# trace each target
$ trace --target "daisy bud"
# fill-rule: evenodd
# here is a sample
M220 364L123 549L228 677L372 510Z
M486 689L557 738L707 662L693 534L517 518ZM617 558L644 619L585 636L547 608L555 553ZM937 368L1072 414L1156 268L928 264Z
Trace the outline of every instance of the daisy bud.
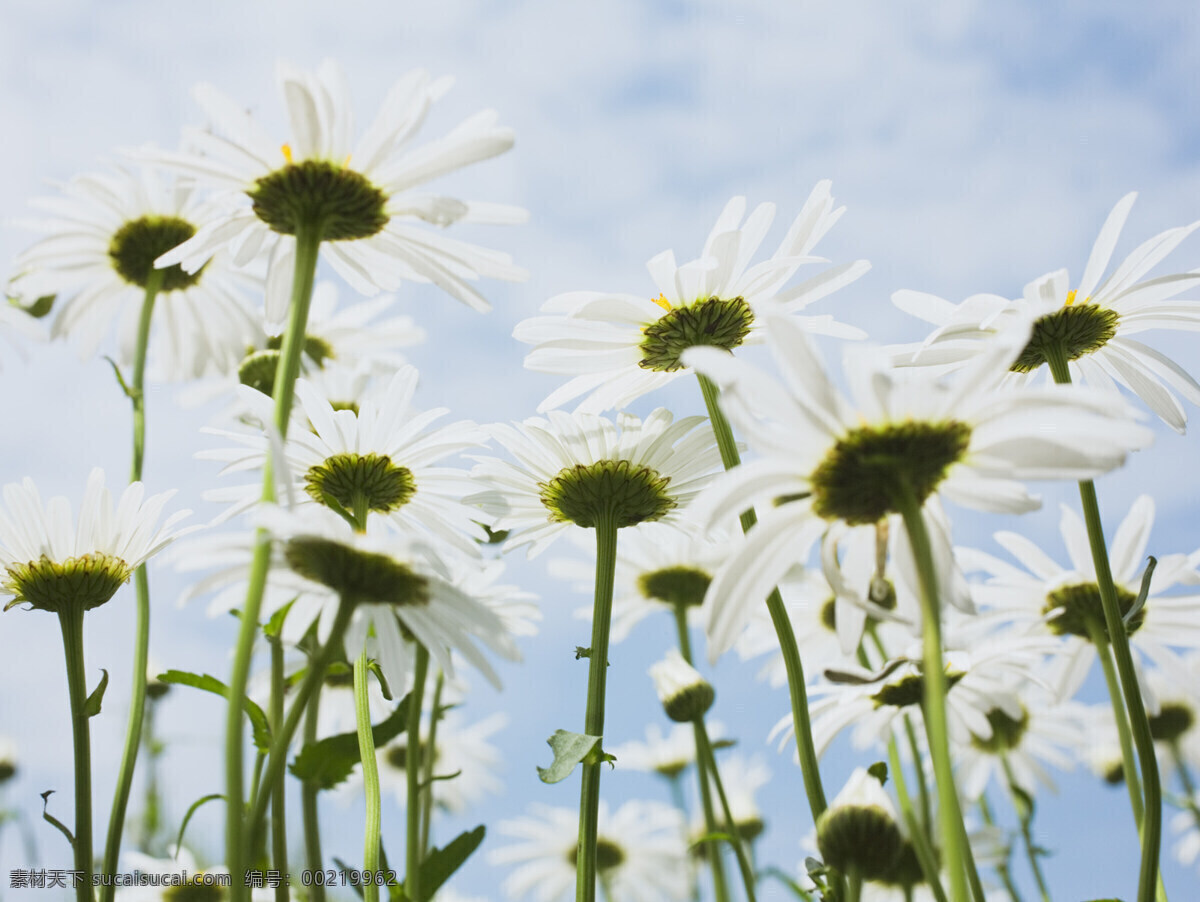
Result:
M665 659L651 666L649 672L654 682L660 700L669 718L677 722L689 722L703 716L711 706L715 698L715 690L682 656L677 650L671 649Z
M886 875L893 869L902 851L903 837L897 824L894 809L880 782L863 768L858 768L853 773L844 788L817 821L817 843L825 864L847 873L855 870L865 880L876 880Z
M15 742L0 736L0 786L9 781L17 774L17 759Z

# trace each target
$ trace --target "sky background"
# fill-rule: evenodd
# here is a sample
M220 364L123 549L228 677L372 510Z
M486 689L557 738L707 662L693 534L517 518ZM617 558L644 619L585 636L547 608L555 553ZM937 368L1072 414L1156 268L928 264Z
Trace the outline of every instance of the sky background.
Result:
M1200 217L1200 33L1194 5L1182 2L953 3L527 2L215 2L192 4L8 0L0 13L0 277L31 237L14 223L50 182L94 169L118 149L150 142L173 147L182 126L203 121L188 91L208 80L285 134L273 72L277 58L310 68L332 56L347 70L361 127L398 77L415 66L457 78L421 133L431 139L482 107L494 107L518 135L511 153L436 183L447 194L526 206L528 225L456 232L512 254L532 275L524 285L483 284L496 309L482 317L427 286L405 286L396 303L430 334L409 356L423 374L418 403L482 422L525 418L560 380L524 371L511 328L558 292L589 288L652 294L643 262L667 247L690 260L730 195L779 205L772 247L818 179L829 178L847 213L819 248L833 262L869 258L874 268L857 283L812 310L863 326L878 343L919 339L925 330L887 302L893 290L912 287L955 300L982 290L1016 296L1027 281L1065 265L1077 278L1107 210L1129 189L1141 192L1116 255L1159 231ZM33 476L42 492L79 498L90 467L103 465L115 487L128 468L129 414L106 363L55 343L0 357L0 482ZM542 632L524 645L526 662L502 668L506 689L498 697L475 675L467 717L504 709L511 721L496 743L504 750L506 792L470 816L438 823L440 842L471 826L521 814L529 800L574 807L578 783L542 786L533 769L550 758L542 740L557 728L579 729L587 675L571 651L587 641L587 626L571 615L584 600L515 558L510 577L543 597ZM55 787L54 813L69 818L71 755L59 630L45 614L13 610L0 619L0 732L18 739L21 772L4 797L32 818L43 865L70 860L62 839L38 818L37 792ZM1078 773L1041 801L1038 818L1051 886L1062 900L1133 894L1136 857L1127 798ZM713 713L777 774L758 860L794 872L807 826L798 771L763 740L787 705L786 694L754 681L756 669L729 656L713 670L719 698ZM1149 548L1158 554L1200 546L1195 440L1156 424L1157 444L1098 485L1109 534L1140 491L1156 495L1159 515ZM199 499L218 469L192 456L215 441L197 430L214 410L182 410L173 385L150 391L146 479L152 489L179 488L178 504L205 521L217 510ZM131 588L88 619L90 679L107 667L112 679L103 714L93 721L98 832L102 835L125 719L132 623ZM169 818L202 794L221 791L222 706L205 696L176 689L163 712ZM175 607L182 579L161 565L150 572L155 596L151 655L168 666L227 676L233 621L207 619L202 606ZM644 670L671 642L668 619L643 626L612 663L610 721L617 741L643 735L645 723L664 721ZM1057 530L1058 500L1074 501L1073 488L1046 487L1046 508L1019 521L956 515L955 539L994 550L989 533L1016 526L1065 561ZM328 805L327 853L361 859L361 807ZM693 383L684 380L634 405L638 414L665 404L681 415L703 411ZM652 779L618 771L604 777L606 798L667 797ZM457 888L493 899L500 876L481 852L458 876ZM220 813L213 805L195 820L189 836L203 857L220 856ZM1198 875L1175 864L1167 846L1164 871L1174 899L1197 896ZM1150 343L1188 366L1197 356L1194 336L1153 336ZM0 872L27 865L14 832L0 834ZM1200 240L1193 235L1158 272L1196 268ZM842 744L827 759L830 796L855 761ZM385 805L384 835L398 859L403 833L400 809Z

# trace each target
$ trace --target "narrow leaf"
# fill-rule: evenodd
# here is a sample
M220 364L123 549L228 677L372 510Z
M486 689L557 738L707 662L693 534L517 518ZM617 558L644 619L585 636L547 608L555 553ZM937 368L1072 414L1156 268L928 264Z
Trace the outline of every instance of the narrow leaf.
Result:
M1138 596L1128 612L1123 617L1123 622L1127 628L1144 607L1149 593L1151 578L1157 564L1156 557L1148 556L1147 566L1142 578Z
M108 674L107 670L102 669L102 679L96 688L88 697L84 706L84 713L89 718L96 716L100 713L102 701L104 695L108 684Z
M421 889L423 897L432 898L438 890L458 869L481 844L485 835L485 825L479 825L473 830L464 832L441 849L434 849L420 865Z
M554 761L549 768L536 767L539 777L544 783L552 784L559 782L569 776L575 766L584 760L599 744L601 737L574 733L559 728L547 741L554 753Z
M280 635L286 616L297 599L294 599L276 611L263 627L264 634L269 638L276 638Z
M40 794L43 800L43 819L59 830L64 836L74 850L75 840L73 834L63 823L53 816L48 813L48 804L49 796L53 794L55 790L49 790Z
M183 685L209 692L228 699L229 689L227 685L211 675L202 675L176 670L170 670L158 676L161 682ZM242 707L251 721L254 745L261 751L269 751L271 736L267 718L261 707L247 697L242 697Z
M289 767L290 772L296 777L321 789L329 789L339 784L349 777L354 767L361 759L357 733L342 733L304 746ZM375 746L381 748L406 730L409 698L407 695L392 713L381 723L371 728Z
M195 812L201 807L208 802L225 798L222 794L214 793L202 797L194 802L189 808L182 820L175 844L176 858L178 854L178 850L182 848L182 842L187 826Z

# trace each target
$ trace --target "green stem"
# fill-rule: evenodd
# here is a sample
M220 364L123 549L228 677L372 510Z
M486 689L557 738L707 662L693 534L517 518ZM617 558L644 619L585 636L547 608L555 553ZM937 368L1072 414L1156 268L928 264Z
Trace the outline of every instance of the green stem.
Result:
M889 735L888 750L891 773L895 786L902 816L908 829L909 837L927 883L937 902L947 902L944 890L940 882L938 865L925 828L918 822L908 790L902 764L894 735ZM914 763L917 768L921 766L918 758Z
M432 750L437 749L437 738L438 724L442 715L441 703L444 687L444 674L439 667L436 676L433 695L427 746L431 750L429 754L422 756L422 807L420 848L422 860L428 854L433 813L433 774L436 755Z
M1138 894L1138 902L1152 902L1158 882L1162 808L1161 787L1153 741L1111 572L1094 483L1090 480L1079 481L1079 489L1101 600L1105 624L1121 684L1141 770L1144 808L1144 818L1141 824L1142 854ZM1056 384L1070 384L1071 378L1066 353L1060 345L1046 348L1045 354ZM1159 887L1160 896L1165 898L1165 892Z
M863 879L860 872L857 867L852 867L847 875L848 883L848 902L861 902L861 898L863 883Z
M286 828L285 785L283 774L281 772L271 788L271 819L272 869L284 874L289 873ZM282 643L278 637L269 637L271 662L270 693L268 717L272 730L281 728L284 716L284 653ZM289 902L289 888L282 882L275 889L275 902Z
M314 874L323 870L323 858L320 835L318 802L319 788L311 781L302 781L301 790L301 802L307 867L310 873ZM303 735L304 745L315 743L318 738L317 728L322 683L313 690L306 704ZM325 888L314 880L314 885L308 888L310 902L325 902Z
M157 703L155 698L148 696L143 723L142 744L145 748L146 757L144 802L138 845L143 853L154 854L157 850L155 841L160 825L160 798L157 762L161 752L155 726Z
M962 902L968 898L966 871L969 850L964 841L965 834L949 749L946 698L948 688L943 661L938 588L930 543L920 504L904 476L898 472L893 485L895 506L902 515L916 561L921 587L923 650L924 718L938 792L939 822L950 885L950 894L954 902Z
M807 798L814 823L828 806L821 780L818 761L813 740L804 673L793 629L778 588L773 588L767 599L767 607L779 642L787 677L795 737ZM705 376L697 374L702 393L724 467L728 470L740 465L740 458L729 422L718 406L718 387ZM758 520L752 507L740 515L743 532L749 531Z
M245 695L270 557L270 545L265 531L259 530L250 573L247 596L242 609L229 688L226 722L225 770L226 782L226 863L232 876L231 902L248 902L249 892L245 880L247 853L252 846L244 841L244 744L242 700ZM284 335L274 383L275 424L281 438L286 436L294 395L294 385L299 369L324 223L304 223L296 231L296 252L288 326ZM264 469L262 499L273 502L275 496L273 468L269 454ZM250 823L252 830L256 821L252 818Z
M722 809L726 830L732 837L731 843L739 866L748 902L755 902L755 891L756 879L754 870L744 842L738 830L731 811L710 740L703 719L698 717L694 722L696 731L698 755L704 760L708 776L711 776Z
M1141 785L1134 752L1132 736L1120 682L1111 655L1109 645L1103 624L1093 617L1084 617L1084 623L1099 660L1112 706L1122 759L1122 769L1135 822L1140 832L1144 817Z
M677 630L680 651L681 655L689 665L693 664L693 660L687 616L688 610L686 605L674 604L672 608Z
M576 902L595 902L597 870L597 850L601 765L599 758L604 730L608 651L616 557L618 527L613 511L603 511L595 520L597 555L587 697L584 733L602 738L591 759L582 763L580 818L576 857Z
M150 614L148 577L144 563L135 573L136 597L132 689L121 763L117 777L107 834L102 874L114 875L117 871L119 853L128 803L142 737L142 728L145 706ZM151 320L156 297L162 285L165 271L155 269L148 275L139 319L131 386L129 392L133 414L133 440L130 483L142 480L145 442L145 408L144 379ZM100 888L100 902L112 902L116 887L110 884Z
M421 837L421 775L424 756L433 757L434 749L423 749L420 736L421 717L424 688L429 665L429 653L423 645L417 642L413 679L408 698L407 725L407 763L405 768L407 797L406 808L406 867L405 888L407 897L413 902L425 902L420 886L420 870L422 858ZM432 784L428 790L432 794Z
M85 610L67 601L58 613L64 648L72 725L75 777L74 868L82 877L76 892L77 902L90 902L93 898L92 815L90 741L89 715L86 710L87 696L83 631Z
M697 770L701 803L705 824L706 833L710 835L717 833L719 829L715 814L708 777L708 762L700 752L701 743L700 732L702 728L702 720L698 719L693 723L697 753ZM704 851L712 871L715 902L728 902L729 894L722 855L722 848L720 842L710 841Z
M1174 740L1169 745L1170 751L1175 768L1185 793L1186 807L1192 814L1197 827L1200 828L1200 806L1198 802L1195 785L1184 757L1178 740Z
M261 828L270 794L269 789L282 774L289 746L310 699L322 684L328 666L341 646L344 635L355 607L351 601L343 601L339 606L328 640L310 659L306 672L280 730L273 731L260 786L251 798L249 814L245 824L248 847L254 848ZM235 878L232 882L236 886L238 882Z
M363 868L365 872L373 877L380 869L381 800L378 770L371 722L368 685L369 670L367 653L365 647L357 657L353 666L353 679L357 732L363 778L366 807ZM363 881L364 902L379 902L379 887L373 879ZM409 897L415 902L421 902L417 894L414 881L410 886ZM410 807L414 801L410 795Z
M1030 866L1043 902L1049 902L1050 896L1038 859L1032 833L1032 809L1019 797L1014 774L1006 756L1002 756L1001 760L1005 775L1007 788L1017 815Z
M1005 859L993 866L1012 902L1022 902L1020 894L1012 879L1008 864L1011 853L1011 846L1006 846ZM994 827L996 823L985 793L978 800L979 811L985 824Z

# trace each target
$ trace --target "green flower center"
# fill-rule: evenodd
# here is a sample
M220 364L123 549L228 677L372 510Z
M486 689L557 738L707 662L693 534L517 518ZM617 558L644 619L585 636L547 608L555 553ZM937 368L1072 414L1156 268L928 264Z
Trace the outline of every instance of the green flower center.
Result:
M305 160L298 163L291 163L257 180L248 193L257 216L273 230L281 234L294 235L304 225L320 225L321 240L329 241L361 239L376 235L390 219L385 210L387 196L360 173L327 161Z
M924 676L920 674L910 674L895 682L886 684L876 693L869 697L876 703L876 707L889 706L897 708L922 704L924 699ZM948 671L945 677L947 692L966 675L962 672Z
M218 885L199 882L196 876L191 882L174 886L167 887L163 892L161 898L166 902L209 902L217 902L226 898L226 892L224 888Z
M619 845L603 837L598 837L596 841L596 866L598 871L608 871L621 865L625 859L625 853ZM577 846L573 846L567 854L566 859L574 868L577 861Z
M7 567L7 578L3 583L5 590L14 594L14 599L4 609L26 602L34 608L56 613L74 607L88 610L106 603L131 576L132 570L122 559L102 552L94 552L55 563L45 556L38 560L25 563L15 563Z
M679 358L687 348L699 346L712 346L731 351L742 344L749 332L755 316L750 307L740 296L726 301L714 296L699 300L687 306L668 308L663 316L644 328L644 338L640 345L643 355L638 366L652 371L671 372L684 368ZM665 305L665 299L657 302Z
M331 499L347 511L358 513L358 509L387 513L398 509L411 500L416 491L416 485L410 469L392 464L390 457L373 453L362 455L351 453L341 453L326 459L324 463L311 467L304 478L306 492L316 501L327 504Z
M335 541L314 537L300 537L288 541L284 547L284 556L291 568L306 578L331 588L345 598L358 602L413 606L426 604L429 600L428 579L416 573L406 565L384 554L359 550Z
M282 342L282 336L272 336L267 339L265 348L261 349L250 348L239 365L238 375L240 383L251 387L269 396L273 395L273 391ZM306 335L303 352L302 363L309 363L319 369L324 368L326 361L335 357L332 346L325 340L317 336Z
M1176 743L1191 729L1195 722L1195 715L1191 708L1184 704L1175 702L1162 704L1159 713L1148 718L1152 739L1169 743Z
M1074 635L1089 640L1088 624L1091 620L1098 625L1104 636L1108 637L1099 588L1096 583L1081 583L1062 587L1050 593L1043 609L1044 614L1058 608L1064 609L1046 622L1047 626L1057 635ZM1136 595L1119 585L1115 587L1119 609L1122 616L1128 613L1136 600ZM1129 634L1136 632L1145 620L1145 607L1125 626Z
M826 519L841 519L852 525L874 524L890 512L897 512L893 499L898 479L906 480L919 504L923 503L945 477L949 467L961 459L968 448L971 432L967 425L953 421L934 423L911 421L875 427L862 427L850 430L831 449L810 477L814 512Z
M685 607L698 606L702 604L712 578L708 573L698 569L680 565L643 573L638 576L637 583L640 593L646 598L660 601L670 605Z
M985 739L972 735L971 744L981 751L998 756L1018 747L1028 727L1030 714L1022 708L1021 717L1015 719L1000 708L992 708L985 715L992 729L991 737Z
M601 516L612 516L620 528L660 519L678 505L666 491L671 478L662 476L653 469L623 461L603 460L588 465L580 464L564 469L548 482L540 485L540 500L549 511L551 520L557 522L571 522L586 528L594 527Z
M832 633L836 633L836 597L831 597L822 604L819 614L819 621L824 628Z
M196 229L192 224L175 217L149 215L124 223L111 238L108 253L114 269L123 280L132 285L145 289L151 274L155 271L154 260L194 236ZM188 274L177 264L162 270L161 291L183 290L197 284L204 268Z
M1010 369L1015 372L1028 373L1047 363L1047 348L1061 348L1069 360L1074 360L1098 350L1115 336L1120 316L1116 311L1088 303L1076 305L1071 302L1075 293L1071 292L1067 305L1054 312L1038 319L1034 324L1032 336Z

